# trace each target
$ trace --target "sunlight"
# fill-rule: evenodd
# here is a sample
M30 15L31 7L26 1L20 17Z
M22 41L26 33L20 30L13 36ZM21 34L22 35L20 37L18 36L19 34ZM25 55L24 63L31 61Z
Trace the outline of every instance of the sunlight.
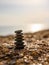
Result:
M34 32L41 30L43 27L43 25L41 24L33 24L35 25L31 25L31 31Z

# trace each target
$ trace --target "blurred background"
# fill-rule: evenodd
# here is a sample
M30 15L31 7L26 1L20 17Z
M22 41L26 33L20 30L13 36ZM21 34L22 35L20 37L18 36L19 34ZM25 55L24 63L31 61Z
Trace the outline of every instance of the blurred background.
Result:
M15 30L17 30L21 29L25 32L33 32L43 29L47 28L45 29L49 28L49 0L0 0L0 35L13 34Z

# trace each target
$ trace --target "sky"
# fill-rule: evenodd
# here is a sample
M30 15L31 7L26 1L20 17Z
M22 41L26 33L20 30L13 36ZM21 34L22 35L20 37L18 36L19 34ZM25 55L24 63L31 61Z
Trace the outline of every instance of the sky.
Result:
M46 23L44 24L48 23L49 25L49 0L0 0L0 26L12 26L21 25L28 24L39 23L43 23L41 24Z

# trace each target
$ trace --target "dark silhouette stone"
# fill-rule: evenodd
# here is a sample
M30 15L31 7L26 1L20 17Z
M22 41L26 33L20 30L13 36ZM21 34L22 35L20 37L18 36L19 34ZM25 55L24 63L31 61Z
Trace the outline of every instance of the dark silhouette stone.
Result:
M16 44L15 49L20 49L18 50L23 49L24 49L24 45L25 46L23 41L24 39L23 40L23 35L22 30L17 30L19 31L15 31L16 35L15 40L15 46Z

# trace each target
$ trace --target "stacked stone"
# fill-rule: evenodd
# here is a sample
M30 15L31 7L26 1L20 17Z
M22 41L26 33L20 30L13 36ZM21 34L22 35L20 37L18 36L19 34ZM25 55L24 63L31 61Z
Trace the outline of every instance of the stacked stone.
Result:
M24 41L23 36L22 30L17 30L19 31L15 31L16 35L15 40L15 45L16 45L15 49L23 49L24 48L24 44L23 39Z

